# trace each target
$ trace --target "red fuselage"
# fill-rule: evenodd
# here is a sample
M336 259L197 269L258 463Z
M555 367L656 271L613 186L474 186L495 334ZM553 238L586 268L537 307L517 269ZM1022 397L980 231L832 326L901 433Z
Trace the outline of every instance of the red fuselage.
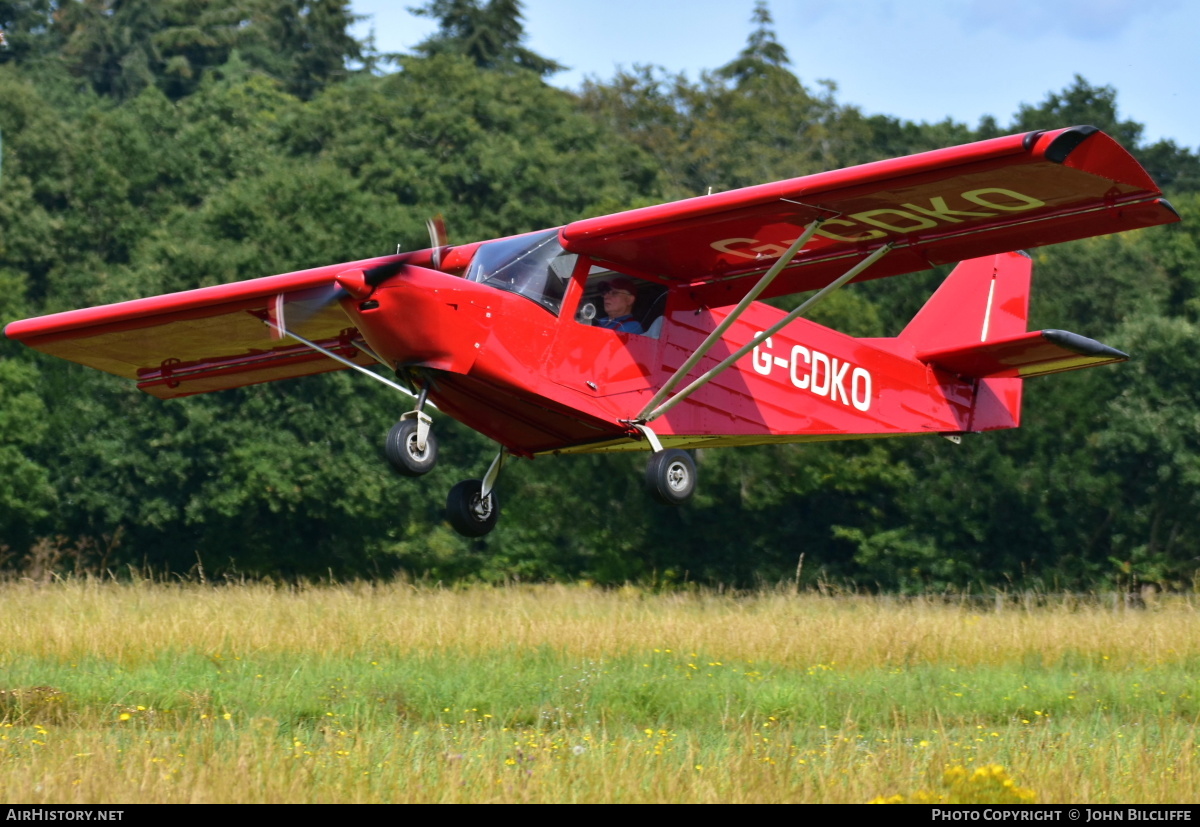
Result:
M375 352L399 368L419 368L430 380L430 398L443 411L521 456L552 451L645 449L628 423L725 315L728 309L701 310L688 304L680 289L670 292L659 338L595 328L574 319L587 268L579 268L567 289L559 317L524 296L432 270L413 268L386 282L370 296L377 306L359 311L357 299L342 304ZM915 345L902 339L860 340L802 319L798 319L653 424L664 444L721 445L991 429L1017 426L1021 379L991 379L986 393L1005 397L983 411L976 410L977 386L917 360ZM746 311L693 373L697 373L720 361L784 315L782 311L757 302ZM1025 302L1016 302L995 329L1025 330Z

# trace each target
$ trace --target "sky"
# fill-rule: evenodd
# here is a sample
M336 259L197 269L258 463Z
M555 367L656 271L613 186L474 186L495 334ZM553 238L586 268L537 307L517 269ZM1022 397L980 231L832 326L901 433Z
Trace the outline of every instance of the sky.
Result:
M778 40L788 50L791 70L813 91L822 78L837 84L836 101L857 106L866 114L883 114L917 122L957 121L975 127L983 115L993 115L1001 126L1008 124L1022 103L1035 104L1071 85L1077 73L1093 85L1115 87L1120 117L1145 124L1144 143L1165 138L1192 149L1200 146L1200 1L1178 0L771 0L769 6ZM647 63L697 79L702 71L719 67L738 55L752 29L753 0L524 0L526 47L571 68L548 79L555 86L577 90L586 77L607 81L619 70ZM354 31L360 38L374 31L376 47L382 52L408 52L436 29L436 22L407 12L421 0L351 0L354 13L369 16Z

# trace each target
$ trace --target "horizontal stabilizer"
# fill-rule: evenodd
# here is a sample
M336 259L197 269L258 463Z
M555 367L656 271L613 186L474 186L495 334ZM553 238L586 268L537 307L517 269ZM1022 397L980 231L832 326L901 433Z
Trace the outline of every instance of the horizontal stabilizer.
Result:
M1061 372L1105 364L1128 361L1127 354L1096 341L1067 331L1051 329L1026 333L1020 335L959 347L919 353L917 358L935 367L969 378L1002 377L1024 378Z

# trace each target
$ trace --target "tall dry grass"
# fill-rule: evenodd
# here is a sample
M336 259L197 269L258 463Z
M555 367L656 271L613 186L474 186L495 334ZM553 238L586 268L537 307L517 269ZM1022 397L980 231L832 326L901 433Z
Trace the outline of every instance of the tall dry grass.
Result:
M1018 789L1039 802L1187 802L1200 787L1193 730L1199 712L1200 620L1194 598L1172 596L1135 610L1114 598L895 599L785 592L655 594L631 587L614 591L575 586L438 589L403 584L291 586L83 582L0 585L0 797L13 802L731 801L1008 800Z
M102 657L120 663L136 663L157 650L190 648L234 655L264 650L351 653L444 651L451 648L471 655L506 647L531 648L548 645L568 655L594 658L621 652L673 647L789 666L836 662L846 669L875 668L889 664L948 663L965 666L1035 658L1048 664L1078 653L1095 654L1121 664L1153 664L1200 656L1200 601L1189 597L1162 597L1146 610L1131 610L1111 596L1026 600L907 599L853 596L792 595L779 591L726 595L710 592L657 595L632 587L611 591L578 586L524 586L439 589L400 584L279 587L255 584L221 587L76 581L49 585L11 584L0 587L0 634L8 652L48 658Z

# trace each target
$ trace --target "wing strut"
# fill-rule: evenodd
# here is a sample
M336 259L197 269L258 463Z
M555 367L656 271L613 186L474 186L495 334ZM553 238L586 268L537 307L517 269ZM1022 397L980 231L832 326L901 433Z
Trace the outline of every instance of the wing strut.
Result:
M818 217L808 224L801 236L792 243L738 304L664 384L638 415L637 420L649 421L648 414L667 397L670 392L691 370L747 308L772 282L776 277L794 258L826 219L822 217Z
M637 422L647 423L664 414L770 337L827 297L834 291L865 270L893 248L893 244L887 243L808 299L775 324L755 336L743 347L703 374L686 387L656 407L652 407L664 393L660 391L637 418ZM691 358L671 377L670 384L674 383L677 377L695 364L698 358ZM743 310L740 303L738 307L713 333L723 331L731 320ZM798 249L794 244L780 261L789 261ZM761 292L757 286L751 292L754 296ZM814 221L810 228L815 230L818 222Z
M287 336L326 356L411 397L415 398L417 394L406 388L357 364L286 329L283 325L275 323L268 319L263 319L264 324L268 325L274 332L281 336Z

